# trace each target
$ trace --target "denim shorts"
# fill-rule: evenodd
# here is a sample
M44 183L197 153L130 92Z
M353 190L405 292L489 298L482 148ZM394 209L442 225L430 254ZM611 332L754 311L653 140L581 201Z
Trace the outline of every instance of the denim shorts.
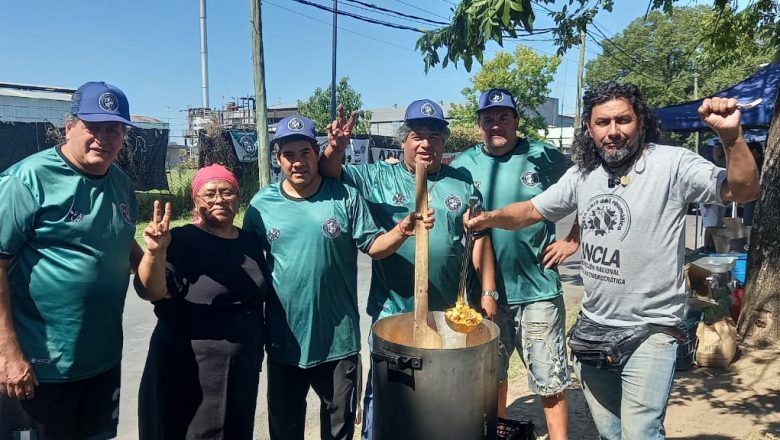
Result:
M523 304L509 305L499 305L497 321L500 331L500 342L499 351L500 359L499 382L506 381L509 364L509 359L515 350L522 354L521 358L528 371L529 389L536 394L543 396L551 396L563 392L571 383L571 374L567 359L565 340L565 308L562 295L552 299Z

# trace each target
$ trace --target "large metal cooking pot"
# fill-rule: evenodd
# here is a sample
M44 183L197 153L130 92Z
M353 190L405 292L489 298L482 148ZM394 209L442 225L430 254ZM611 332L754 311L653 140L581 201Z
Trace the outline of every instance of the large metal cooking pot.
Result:
M373 349L371 354L373 374L373 434L375 439L406 440L471 440L496 438L497 410L498 326L486 319L475 332L463 336L465 343L458 348L426 349L413 347L414 313L406 313L381 319L373 325ZM429 312L430 327L436 328L436 322L443 323L443 312ZM440 328L438 332L443 333L447 330Z

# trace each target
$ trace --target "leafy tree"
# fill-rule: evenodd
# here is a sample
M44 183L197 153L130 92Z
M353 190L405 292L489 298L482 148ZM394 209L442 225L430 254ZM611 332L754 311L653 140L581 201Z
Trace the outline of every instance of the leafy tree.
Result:
M347 114L349 114L353 111L358 111L358 119L354 131L355 134L370 134L370 124L372 113L368 111L361 110L363 104L361 98L361 94L355 91L349 83L349 77L346 76L341 78L336 87L336 99L338 104L343 105ZM330 113L331 105L331 85L325 89L317 88L311 96L304 101L298 101L298 112L302 115L307 117L313 120L318 131L325 132L325 126L332 121Z
M472 86L464 89L462 93L466 99L466 104L454 104L448 114L456 125L474 127L476 120L476 113L478 106L478 98L482 91L492 88L504 88L511 92L516 100L520 117L520 132L528 136L538 137L538 130L546 130L546 122L536 109L544 103L550 91L549 85L561 61L559 57L539 55L529 48L518 45L514 53L499 52L493 59L485 63L477 74L471 78Z
M504 35L515 37L520 32L532 32L535 13L531 3L544 10L554 19L556 26L552 30L561 54L579 42L579 32L586 30L600 10L611 11L613 0L600 0L592 6L590 0L568 0L556 9L548 9L553 0L462 0L455 9L450 25L424 34L417 42L417 49L421 51L426 71L441 61L442 67L462 61L469 71L475 57L481 63L487 40L492 40L501 45ZM751 236L748 273L745 292L745 299L738 325L738 330L744 341L750 343L774 342L780 339L780 265L780 247L775 219L780 218L780 110L780 92L775 99L775 109L767 140L760 195ZM739 51L745 41L762 41L775 48L780 47L780 3L775 0L752 0L742 9L737 8L737 0L713 0L712 7L716 17L711 22L709 40L715 50L711 60L737 58L731 51ZM673 15L676 0L651 0L649 10L659 9ZM445 51L443 62L437 53L440 49ZM780 63L780 51L773 58Z
M736 83L759 69L759 65L771 61L774 50L767 41L742 39L739 47L724 53L713 46L711 36L711 29L720 16L705 6L674 9L672 15L654 11L630 23L624 30L613 37L604 39L599 43L603 49L601 55L587 63L585 84L589 87L610 79L616 79L637 84L652 107L661 107L695 99L694 92L694 73L699 75L699 96L706 96ZM734 13L728 9L724 13Z
M579 29L583 29L592 19L601 8L611 11L613 0L601 0L596 2L596 6L590 6L590 0L570 0L558 11L549 10L546 5L555 3L555 0L462 0L455 10L450 25L426 33L417 40L416 49L422 52L426 71L440 63L445 67L451 62L455 64L462 60L467 72L471 69L474 58L481 64L487 41L492 40L502 45L504 37L516 38L520 35L534 32L533 23L535 19L533 4L547 12L555 20L556 28L536 30L536 33L553 33L556 43L561 48L560 54L579 42ZM443 59L438 52L441 48L445 51Z
M472 120L472 124L467 126L463 125L454 125L450 126L451 134L445 146L445 152L461 152L474 145L482 143L482 139L476 126L473 122L473 117Z
M560 55L580 42L580 32L587 30L594 18L602 11L612 12L613 0L567 0L557 2L553 0L462 0L455 9L449 25L423 34L417 41L416 48L421 52L426 71L440 63L445 68L450 62L456 65L461 61L469 72L475 59L482 64L486 43L491 40L502 46L504 37L515 38L522 35L552 33ZM716 47L731 48L738 46L737 40L765 40L776 46L780 43L780 4L775 0L751 0L746 7L737 13L733 11L732 4L737 5L738 0L713 0L712 10L717 14L711 33L710 39ZM553 19L556 26L546 29L535 29L533 25L536 17L534 6ZM648 10L662 10L668 14L673 13L675 4L680 0L651 0ZM439 55L439 49L444 51L443 57Z

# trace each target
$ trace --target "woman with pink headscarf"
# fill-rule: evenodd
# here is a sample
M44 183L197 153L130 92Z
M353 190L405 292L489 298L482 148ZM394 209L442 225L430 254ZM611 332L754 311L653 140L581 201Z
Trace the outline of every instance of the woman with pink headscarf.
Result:
M158 320L153 334L139 392L139 439L197 439L206 438L251 439L260 372L263 356L264 330L263 303L272 283L257 235L243 232L233 224L239 205L239 185L234 175L221 165L212 165L198 170L192 182L194 209L193 223L169 231L171 207L167 203L163 214L159 201L155 201L154 216L144 232L146 248L136 279L136 288L142 298L152 301Z

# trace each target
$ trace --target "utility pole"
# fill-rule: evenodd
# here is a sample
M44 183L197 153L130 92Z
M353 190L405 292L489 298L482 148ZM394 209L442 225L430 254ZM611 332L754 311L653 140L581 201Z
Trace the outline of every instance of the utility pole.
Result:
M252 35L253 49L252 53L255 93L256 98L255 103L258 156L259 178L259 185L261 189L270 183L270 146L268 138L267 110L266 103L266 95L264 71L264 55L262 37L261 0L250 0L252 19Z
M201 84L202 94L202 104L203 108L209 108L208 70L207 32L206 19L206 0L200 0L200 11L201 61L202 85Z
M580 31L580 36L579 57L578 68L577 85L575 113L575 125L574 123L575 134L581 124L581 104L583 84L584 61L585 57L586 33L584 26Z
M336 116L336 76L337 54L337 27L338 5L338 0L333 0L333 15L332 38L332 68L331 91L331 120L334 120Z
M694 84L694 100L699 100L698 87L698 83L699 75L696 71L694 74L693 72ZM700 147L700 132L698 129L695 133L695 146L697 154L701 154Z
M695 220L694 249L698 249L699 227L699 209L700 205L697 205L697 214ZM694 100L698 100L698 82L699 74L696 72L693 73L694 83ZM695 133L695 148L697 154L701 155L700 147L700 132L698 129ZM704 228L704 224L702 222L702 229Z

